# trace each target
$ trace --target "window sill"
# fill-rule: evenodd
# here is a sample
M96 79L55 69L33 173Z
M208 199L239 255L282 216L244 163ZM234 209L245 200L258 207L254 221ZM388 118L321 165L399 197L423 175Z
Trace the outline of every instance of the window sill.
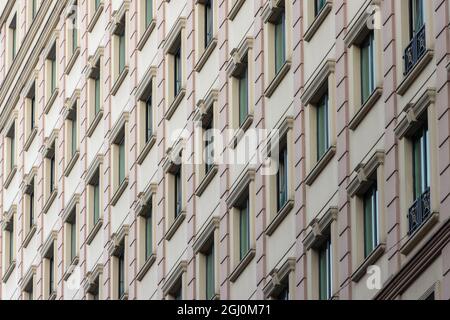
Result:
M284 220L294 207L294 200L288 200L282 208L278 211L277 215L273 218L268 227L267 227L265 232L267 236L272 236L278 227Z
M196 72L200 72L206 63L217 45L217 41L218 42L216 37L214 37L209 44L204 50L202 54L199 58L194 68L194 69Z
M35 127L30 133L24 145L24 150L26 153L29 149L35 138L37 134L37 127Z
M28 232L23 242L23 247L26 248L33 238L35 233L36 233L37 227L35 223Z
M426 222L424 222L416 232L410 236L406 243L400 248L400 252L405 256L412 252L415 247L423 240L425 236L439 221L439 214L438 212L434 212L428 219Z
M413 68L409 73L403 80L397 88L397 93L402 96L403 96L412 84L417 77L419 76L422 71L434 57L434 51L430 49L428 49L422 57L416 64Z
M305 182L307 186L311 186L318 177L322 171L323 171L334 156L336 153L336 147L332 146L318 162L308 175L305 180Z
M304 34L304 37L305 41L309 42L313 37L332 9L332 2L328 1L319 13L315 18L309 27Z
M364 119L382 95L382 88L379 87L375 88L375 89L367 100L360 108L356 113L352 119L349 124L349 129L354 131Z
M245 2L245 0L236 0L233 5L231 9L229 11L228 16L228 20L233 21L237 14L240 10L240 9Z
M48 299L49 300L56 300L57 295L55 291L51 293Z
M92 17L91 20L88 25L88 32L92 32L101 14L102 13L104 8L104 4L102 3L101 3Z
M237 131L231 140L230 148L235 149L240 141L243 137L244 136L246 131L249 129L253 122L254 116L253 118L253 114L248 114L246 119Z
M128 74L129 70L128 66L125 66L124 70L119 74L111 90L111 95L114 96L115 96L126 78L127 74Z
M77 162L78 159L80 155L80 152L78 151L76 151L74 155L72 157L69 163L68 163L64 172L64 176L67 177L69 176L73 168Z
M215 163L213 166L206 175L205 175L195 191L195 195L198 197L200 197L206 189L216 175L218 171L218 167Z
M186 89L184 88L182 88L179 93L175 98L167 110L165 114L165 116L166 120L170 120L173 115L186 94Z
M80 54L80 47L77 47L75 51L73 53L71 57L66 66L65 73L67 75L69 74L78 58Z
M10 184L12 181L17 171L17 166L14 166L10 171L7 176L4 183L4 189L8 189Z
M142 267L141 268L136 277L138 281L142 281L145 276L156 260L156 255L154 254L152 254L146 261Z
M54 190L47 200L43 208L43 212L44 214L47 213L56 198L58 192L56 188Z
M101 217L89 233L86 240L87 245L89 245L92 243L103 224L103 220Z
M2 279L3 283L6 283L10 277L16 266L16 262L14 259L6 270L4 274Z
M55 89L52 94L47 103L45 106L44 110L44 114L48 114L56 99L59 93L59 89Z
M103 116L103 110L100 110L93 120L89 126L87 131L86 134L89 138L92 136L96 129Z
M141 51L147 42L154 29L156 25L156 20L157 19L153 18L150 24L146 29L142 35L137 45L137 49L140 51Z
M352 275L351 277L352 281L356 283L360 281L363 276L366 275L367 269L370 266L377 262L380 257L384 254L386 248L385 244L379 244L372 252L361 264Z
M120 296L119 300L125 301L129 299L129 296L127 292L126 292L124 293L123 293L121 297Z
M66 281L68 280L73 273L74 270L77 265L78 265L79 261L79 257L77 256L76 256L68 267L66 271L63 276L63 280Z
M126 177L119 187L118 187L113 196L111 200L111 205L114 206L115 206L122 196L126 189L128 185L129 181L128 177Z
M247 267L256 255L256 250L254 249L250 249L248 253L245 256L238 264L232 272L229 279L232 283L236 282L242 273Z
M171 226L166 233L165 238L168 241L170 241L179 228L186 217L186 212L184 211L182 211L172 224Z
M264 94L266 98L270 98L288 73L291 67L291 63L288 59L283 65L279 71L272 80L266 89L264 93Z
M142 165L148 154L153 147L156 142L156 136L157 135L153 134L150 139L145 145L137 159L137 161L138 165Z

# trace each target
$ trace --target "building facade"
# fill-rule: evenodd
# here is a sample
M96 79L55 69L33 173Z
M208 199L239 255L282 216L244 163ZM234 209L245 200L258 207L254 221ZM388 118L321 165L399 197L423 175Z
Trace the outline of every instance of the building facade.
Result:
M450 0L311 0L116 0L6 0L0 2L0 208L1 215L0 252L0 299L450 299L450 81Z

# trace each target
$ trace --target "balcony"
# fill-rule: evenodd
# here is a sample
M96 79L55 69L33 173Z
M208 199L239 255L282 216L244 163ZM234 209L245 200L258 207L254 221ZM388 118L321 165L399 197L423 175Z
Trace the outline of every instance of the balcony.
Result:
M404 76L408 75L411 71L425 54L426 52L426 38L425 25L423 25L419 31L414 35L411 41L407 47L406 47L403 59L404 59L405 67Z
M430 202L430 190L429 188L417 199L409 210L408 217L408 225L409 223L408 235L411 236L428 220L431 215Z

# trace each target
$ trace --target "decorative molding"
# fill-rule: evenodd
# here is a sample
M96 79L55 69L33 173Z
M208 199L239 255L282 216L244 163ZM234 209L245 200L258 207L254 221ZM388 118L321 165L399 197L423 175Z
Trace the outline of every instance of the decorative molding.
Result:
M92 228L89 233L86 239L87 246L88 245L90 245L97 235L101 228L103 224L103 218L99 218L97 222Z
M429 63L432 61L435 54L434 50L428 49L427 50L423 55L420 60L416 63L412 70L406 75L397 88L397 93L401 96L403 96L412 84Z
M381 150L377 150L367 162L368 163L360 163L355 170L357 174L351 181L347 188L348 195L351 197L358 196L362 196L373 183L369 177L375 174L378 167L384 164L385 152Z
M356 269L353 273L351 277L351 280L356 283L358 282L366 275L368 267L374 265L378 260L385 252L386 247L387 246L383 243L377 246L367 258L365 258L363 262Z
M111 92L110 92L112 96L115 96L126 78L129 72L129 68L130 67L126 66L124 68L115 81L115 82L112 88L111 87Z
M250 249L248 253L245 256L238 264L235 268L231 273L229 277L229 281L233 283L236 282L242 273L250 263L252 261L256 254L256 250L254 249Z
M188 20L184 17L179 16L177 20L172 28L167 35L163 43L163 51L165 55L168 54L172 53L174 45L175 45L180 36L181 31L185 28L187 21Z
M205 249L205 246L209 245L209 242L214 235L214 232L219 228L220 222L220 218L218 217L212 217L210 220L203 229L204 230L199 231L194 242L192 246L194 253L196 254L200 252Z
M75 193L65 207L65 208L62 214L62 222L65 223L67 222L69 218L72 214L76 207L80 202L81 195L77 193Z
M127 225L122 225L118 232L113 233L109 242L107 251L110 257L111 256L117 256L119 253L121 249L125 249L121 246L122 243L128 235L129 233L129 226Z
M186 213L184 209L173 222L172 224L167 231L164 238L166 239L164 240L170 241L181 225L185 219L186 217Z
M89 22L87 29L88 32L92 32L96 24L104 9L104 4L103 0L100 0L100 3L97 9L92 17Z
M150 23L150 24L142 35L137 45L137 50L142 51L150 36L155 28L157 23L156 18L153 17L151 22Z
M152 202L152 197L156 195L157 191L158 185L157 183L150 183L143 192L141 192L138 196L138 200L135 208L135 212L139 215L143 215L145 210L150 202L151 204Z
M184 87L183 86L180 90L180 91L174 99L166 111L164 116L166 120L170 120L173 115L182 101L186 94L186 88Z
M317 16L316 16L311 24L305 32L303 37L307 43L308 42L313 38L313 37L328 15L332 10L332 0L327 0L324 6Z
M364 7L360 9L360 12L357 17L355 22L350 26L347 33L344 38L344 42L349 49L353 45L359 44L370 31L368 27L367 21L372 17L372 13L368 9L374 6L381 6L381 0L372 0L367 2L367 3Z
M103 273L104 267L104 265L100 263L98 265L97 263L93 270L86 273L86 275L84 285L84 289L85 293L91 293L95 292L98 288L99 284L95 282L97 281Z
M225 201L229 209L236 205L237 202L245 190L250 184L251 182L255 180L256 170L255 168L249 167L241 174L241 175L230 189L229 195L228 196Z
M306 185L311 186L312 186L315 181L319 176L322 171L327 167L328 163L332 160L336 153L336 146L331 146L328 150L316 164L313 169L312 169L308 175L305 180Z
M279 71L272 80L266 88L264 92L265 97L269 98L272 96L276 89L280 84L288 73L291 67L291 60L287 59Z
M304 106L308 106L312 102L314 98L324 85L326 85L328 80L329 76L335 72L335 64L336 66L335 60L330 59L325 61L310 81L306 84L304 92L301 97L301 100Z
M58 233L57 231L51 231L45 242L42 245L40 249L40 253L41 257L46 258L49 252L49 251L54 244L57 239Z
M195 65L194 69L196 72L200 72L206 63L217 45L218 39L217 41L217 37L214 37L208 45L206 49L204 50L202 54L198 59L197 63Z
M188 265L187 261L182 260L169 272L163 285L162 284L162 289L163 295L164 297L168 295L172 291L179 280L181 280L182 276L187 270Z
M268 299L273 296L277 294L277 293L282 287L282 281L288 277L290 273L295 272L296 258L288 258L283 264L280 268L273 269L270 273L270 279L264 287L263 291L265 299Z
M357 111L349 123L349 129L354 131L364 119L370 111L375 105L377 101L381 98L383 92L383 88L381 87L377 87L372 93L366 101Z
M103 163L104 159L104 158L103 154L97 154L89 166L86 172L85 181L86 184L90 184L95 175L100 168ZM99 175L101 174L100 172Z
M304 246L306 251L318 248L328 236L327 234L329 229L334 221L337 221L338 209L337 207L330 207L320 219L314 218L309 225L310 231L306 236L303 241Z
M245 2L245 0L234 0L233 3L233 4L229 11L228 16L228 20L233 21L236 16L238 13L240 9Z
M140 81L136 90L135 97L136 95L137 100L142 100L148 89L148 88L152 83L153 80L154 82L157 75L157 67L155 66L150 66L147 70L144 75Z
M253 49L254 40L253 37L245 37L241 42L238 47L231 50L230 55L231 57L226 68L226 72L228 77L236 77L240 75L243 69L248 62L248 57L249 51ZM247 61L243 58L247 57Z

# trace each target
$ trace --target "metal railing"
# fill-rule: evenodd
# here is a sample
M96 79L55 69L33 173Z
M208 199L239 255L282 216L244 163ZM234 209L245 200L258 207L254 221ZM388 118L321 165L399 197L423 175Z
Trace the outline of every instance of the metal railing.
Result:
M430 201L430 190L429 188L417 199L409 210L408 217L408 225L409 223L408 235L410 236L422 226L427 220L431 216Z
M404 75L407 76L417 63L424 55L426 51L426 34L425 25L423 25L419 31L414 35L409 44L406 48L404 54L404 58L405 68Z

